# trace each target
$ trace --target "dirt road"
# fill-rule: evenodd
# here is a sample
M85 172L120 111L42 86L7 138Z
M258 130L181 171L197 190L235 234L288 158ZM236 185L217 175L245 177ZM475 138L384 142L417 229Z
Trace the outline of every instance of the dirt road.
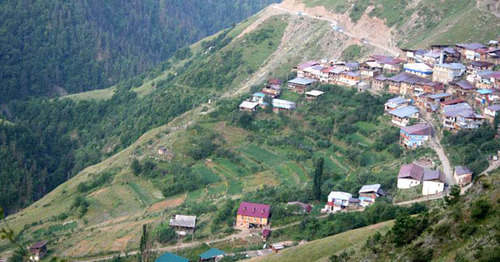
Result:
M339 22L330 17L328 13L322 12L321 16L317 15L309 16L307 15L308 9L302 8L301 7L300 11L294 10L288 9L282 5L278 4L272 4L271 8L285 12L289 14L299 16L299 11L302 16L306 16L310 18L315 19L326 21L337 26ZM395 56L399 56L399 52L397 49L389 47L379 44L375 43L373 39L365 36L355 35L354 33L348 32L344 29L340 31L337 31L341 33L353 38L360 39L364 38L368 40L365 44L374 46L384 50L390 53Z

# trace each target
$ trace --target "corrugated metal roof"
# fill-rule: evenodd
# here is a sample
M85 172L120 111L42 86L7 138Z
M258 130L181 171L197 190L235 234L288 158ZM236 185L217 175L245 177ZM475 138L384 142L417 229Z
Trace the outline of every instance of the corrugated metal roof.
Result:
M316 82L316 80L307 78L297 78L293 79L287 82L289 83L301 85L309 85L315 82Z
M469 167L465 166L457 166L453 167L455 168L455 173L456 171L457 175L471 174L473 173L471 169Z
M398 108L388 112L390 114L398 117L403 118L409 117L420 111L415 107L413 106L405 106L407 107Z
M196 222L196 216L180 215L175 215L175 218L170 220L169 226L175 226L191 228L195 228Z

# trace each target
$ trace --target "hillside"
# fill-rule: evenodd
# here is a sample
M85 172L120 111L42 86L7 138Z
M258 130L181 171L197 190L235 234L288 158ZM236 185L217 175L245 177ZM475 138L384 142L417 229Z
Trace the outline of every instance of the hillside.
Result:
M253 1L164 1L152 0L128 1L126 5L121 1L62 1L58 0L25 2L7 0L0 3L0 47L1 66L0 104L15 99L23 99L34 96L57 96L107 87L124 79L132 78L150 70L173 55L179 49L228 27L254 14L269 4L275 2L271 0Z
M128 251L138 252L143 224L151 224L157 243L166 229L161 222L178 213L198 215L199 223L195 239L186 239L180 245L185 249L196 247L205 241L227 240L239 235L230 226L234 219L235 206L242 200L265 202L282 211L281 215L273 215L273 226L302 221L302 217L285 212L282 204L291 201L314 201L311 191L314 163L320 158L324 158L323 200L330 189L356 193L362 184L379 183L391 193L395 193L396 174L399 165L423 158L440 164L434 151L428 148L405 152L397 145L399 130L389 125L389 118L383 115L383 104L389 96L375 96L336 86L326 85L317 87L326 93L321 100L311 102L296 94L285 91L282 98L297 102L298 109L290 115L261 111L254 115L237 112L238 104L263 85L270 76L290 80L292 67L306 60L328 58L362 59L372 53L389 54L397 53L398 34L408 41L415 38L400 32L397 25L387 25L388 20L365 13L354 24L349 10L335 9L336 0L318 7L319 1L307 1L303 6L292 0L273 5L237 25L192 45L148 73L102 90L81 93L54 100L39 99L6 103L1 109L8 125L0 124L1 157L0 172L2 198L0 204L10 210L7 220L14 230L21 233L20 241L26 245L40 239L50 239L51 254L73 260ZM222 242L219 247L235 252L249 247L258 249L262 243L259 237ZM303 235L294 228L283 233L282 238L312 239L320 236ZM159 250L173 251L176 247L173 239L154 244ZM341 32L331 30L331 20L339 21L346 30ZM159 146L165 146L172 156L158 155ZM423 41L433 42L434 35L422 33ZM0 250L11 250L14 246L1 242ZM466 41L475 34L463 34L459 40ZM424 32L446 26L440 23ZM328 232L340 232L337 227L331 226ZM361 45L361 38L368 38L369 44ZM394 219L394 212L380 221ZM357 232L373 232L374 226ZM316 215L323 202L316 204ZM493 35L497 25L487 31ZM299 10L308 16L297 16ZM363 222L351 228L367 225Z

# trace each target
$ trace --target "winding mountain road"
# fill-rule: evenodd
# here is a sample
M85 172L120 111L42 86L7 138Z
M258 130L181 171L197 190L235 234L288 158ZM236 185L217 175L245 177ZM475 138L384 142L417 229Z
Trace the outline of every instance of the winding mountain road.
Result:
M395 49L372 42L369 38L357 36L351 33L347 32L346 32L344 28L342 31L336 31L338 32L346 35L352 38L360 39L362 38L366 38L368 41L363 44L365 44L377 47L386 51L390 53L395 56L399 56L399 52L395 51ZM300 11L302 12L302 16L306 16L313 19L321 20L329 22L332 24L338 25L339 23L335 20L331 18L327 17L327 14L323 14L320 16L317 15L311 16L306 15L306 14L308 10L307 9ZM274 4L270 6L272 7L271 8L293 15L299 16L299 13L295 10L286 9L278 4Z

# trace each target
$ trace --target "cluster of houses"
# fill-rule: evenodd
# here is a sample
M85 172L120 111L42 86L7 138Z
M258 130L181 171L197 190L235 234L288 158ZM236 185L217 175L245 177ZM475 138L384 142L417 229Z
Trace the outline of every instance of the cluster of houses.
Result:
M393 124L403 127L409 125L412 119L417 119L421 113L435 113L439 114L445 128L452 131L477 128L487 120L493 121L500 108L500 71L492 71L500 65L500 50L498 41L491 41L486 45L477 43L469 44L457 44L453 46L433 45L427 50L414 50L404 49L401 57L395 57L380 55L373 55L367 60L362 63L350 63L334 61L324 59L320 62L309 61L294 68L297 72L297 78L289 82L290 88L296 92L303 92L309 86L317 82L357 87L360 92L369 89L378 92L386 92L400 96L386 103L386 112L391 115Z
M358 191L359 197L357 198L353 198L352 194L346 192L336 191L332 191L328 196L328 201L324 208L320 210L323 213L333 213L343 211L355 210L361 207L366 207L374 203L378 197L386 195L382 189L380 184L374 184L372 185L365 185Z

